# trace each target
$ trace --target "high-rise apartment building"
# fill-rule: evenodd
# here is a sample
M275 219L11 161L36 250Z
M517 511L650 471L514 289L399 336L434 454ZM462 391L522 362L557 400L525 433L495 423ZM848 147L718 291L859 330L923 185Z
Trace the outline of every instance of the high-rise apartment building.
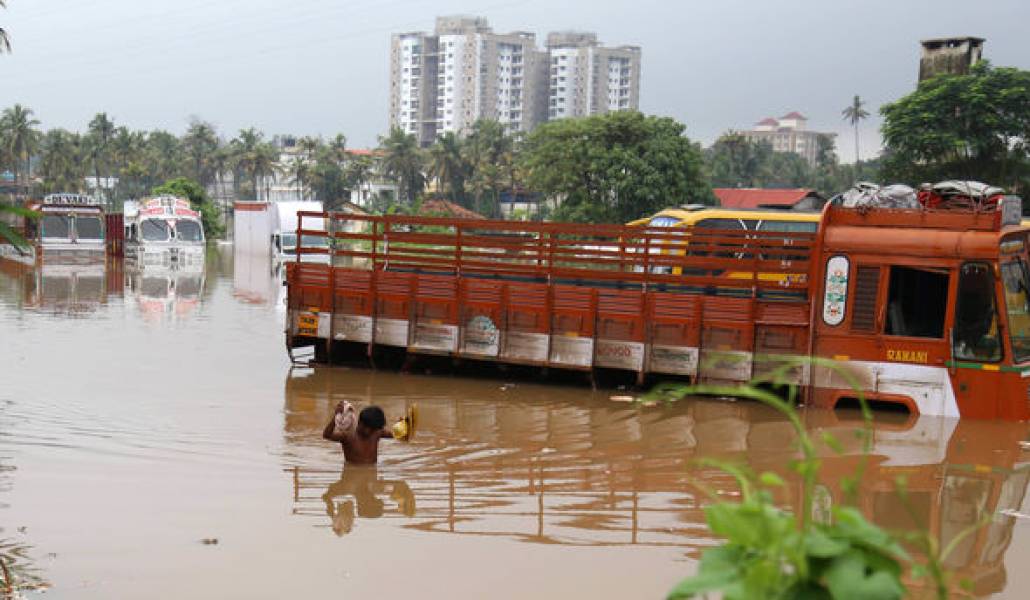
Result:
M622 110L638 110L641 56L640 47L626 46L611 48L601 46L595 34L580 32L557 32L547 35L547 46L550 59L550 73L548 107L548 118L580 117Z
M419 32L393 35L391 63L390 125L416 135L422 145L428 145L445 132L467 133L475 121L483 118L499 121L511 131L529 131L546 118L547 80L547 54L537 49L535 35L523 32L494 34L484 18L473 17L440 17L433 34Z
M594 35L568 32L548 35L547 51L537 48L535 35L527 32L494 33L483 17L455 16L437 18L434 33L416 32L393 35L391 53L390 125L416 136L421 145L429 145L444 132L467 133L478 119L498 120L511 132L529 132L546 119L604 113L613 110L638 109L639 103L640 49L634 47L602 48ZM575 86L568 84L572 71L581 79ZM581 107L574 111L564 109L573 106Z

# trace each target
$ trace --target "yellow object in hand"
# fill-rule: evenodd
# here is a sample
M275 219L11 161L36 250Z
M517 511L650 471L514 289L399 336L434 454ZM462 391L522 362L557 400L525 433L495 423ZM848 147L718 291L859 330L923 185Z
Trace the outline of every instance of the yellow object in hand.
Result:
M407 410L406 416L401 418L392 426L391 431L395 439L402 441L410 441L414 436L417 428L418 420L418 409L417 405L412 405Z
M407 441L409 433L408 423L406 418L401 418L393 425L391 430L394 438L403 441Z

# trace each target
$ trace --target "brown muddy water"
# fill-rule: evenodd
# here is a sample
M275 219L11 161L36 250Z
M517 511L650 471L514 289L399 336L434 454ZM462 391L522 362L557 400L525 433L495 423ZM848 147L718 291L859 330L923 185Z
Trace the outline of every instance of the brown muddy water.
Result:
M213 598L400 597L463 598L659 598L694 568L700 551L714 543L704 524L698 481L715 490L733 489L725 474L690 466L699 457L717 457L784 474L795 439L784 420L755 403L689 400L670 407L644 407L611 400L618 392L490 378L411 375L354 368L298 368L287 359L282 332L282 287L268 262L234 257L230 248L213 249L202 273L136 272L118 265L20 270L0 261L0 551L31 597L78 598ZM918 522L947 542L985 514L994 514L988 525L958 545L946 564L975 583L976 595L1022 598L1030 594L1030 523L1026 495L1030 470L1027 425L924 418L880 423L858 502L865 513L889 528L907 528ZM414 443L383 442L378 469L343 469L340 449L319 437L336 402L379 403L391 418L418 403L423 423ZM857 465L858 448L842 456L828 455L814 508L818 518L843 499L839 480ZM814 410L803 415L810 430L852 441L853 418ZM902 474L909 482L911 510L899 503L893 483ZM796 485L783 494L784 506L798 506Z

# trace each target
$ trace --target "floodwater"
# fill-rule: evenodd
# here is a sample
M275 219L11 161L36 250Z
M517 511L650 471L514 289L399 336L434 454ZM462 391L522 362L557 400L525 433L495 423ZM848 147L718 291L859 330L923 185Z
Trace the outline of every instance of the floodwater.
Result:
M796 436L782 418L754 403L698 400L651 408L612 400L625 392L594 390L581 385L543 386L526 380L418 375L353 368L293 367L284 348L282 294L277 271L265 261L233 255L231 248L211 249L204 270L138 272L118 264L24 270L0 261L0 552L29 597L74 598L159 598L406 597L459 598L661 598L678 580L694 571L700 551L714 543L703 522L703 488L733 490L731 479L714 469L694 466L698 458L719 458L785 474ZM957 545L945 564L975 585L976 595L1021 598L1030 590L1030 523L1026 495L1030 470L1027 425L923 418L912 422L889 420L878 425L857 504L883 526L905 529L918 522L947 543L987 514L990 522ZM322 429L340 399L381 404L390 418L418 403L423 422L413 443L383 441L378 469L343 469L341 449L320 439ZM859 464L854 419L813 410L803 417L812 434L832 433L850 447L842 457L828 452L814 510L818 518L843 501L841 480ZM906 508L893 490L897 476L906 477L910 500ZM788 486L780 501L798 507L797 485Z

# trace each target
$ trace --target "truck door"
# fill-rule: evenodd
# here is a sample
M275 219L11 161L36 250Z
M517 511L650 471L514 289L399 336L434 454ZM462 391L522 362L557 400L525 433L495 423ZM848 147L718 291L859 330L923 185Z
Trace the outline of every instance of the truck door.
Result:
M951 347L952 358L949 364L957 403L963 417L991 418L997 415L996 394L983 393L994 385L1002 358L1002 349L997 308L995 275L991 264L986 262L968 262L961 265L956 290L955 314L951 334Z

